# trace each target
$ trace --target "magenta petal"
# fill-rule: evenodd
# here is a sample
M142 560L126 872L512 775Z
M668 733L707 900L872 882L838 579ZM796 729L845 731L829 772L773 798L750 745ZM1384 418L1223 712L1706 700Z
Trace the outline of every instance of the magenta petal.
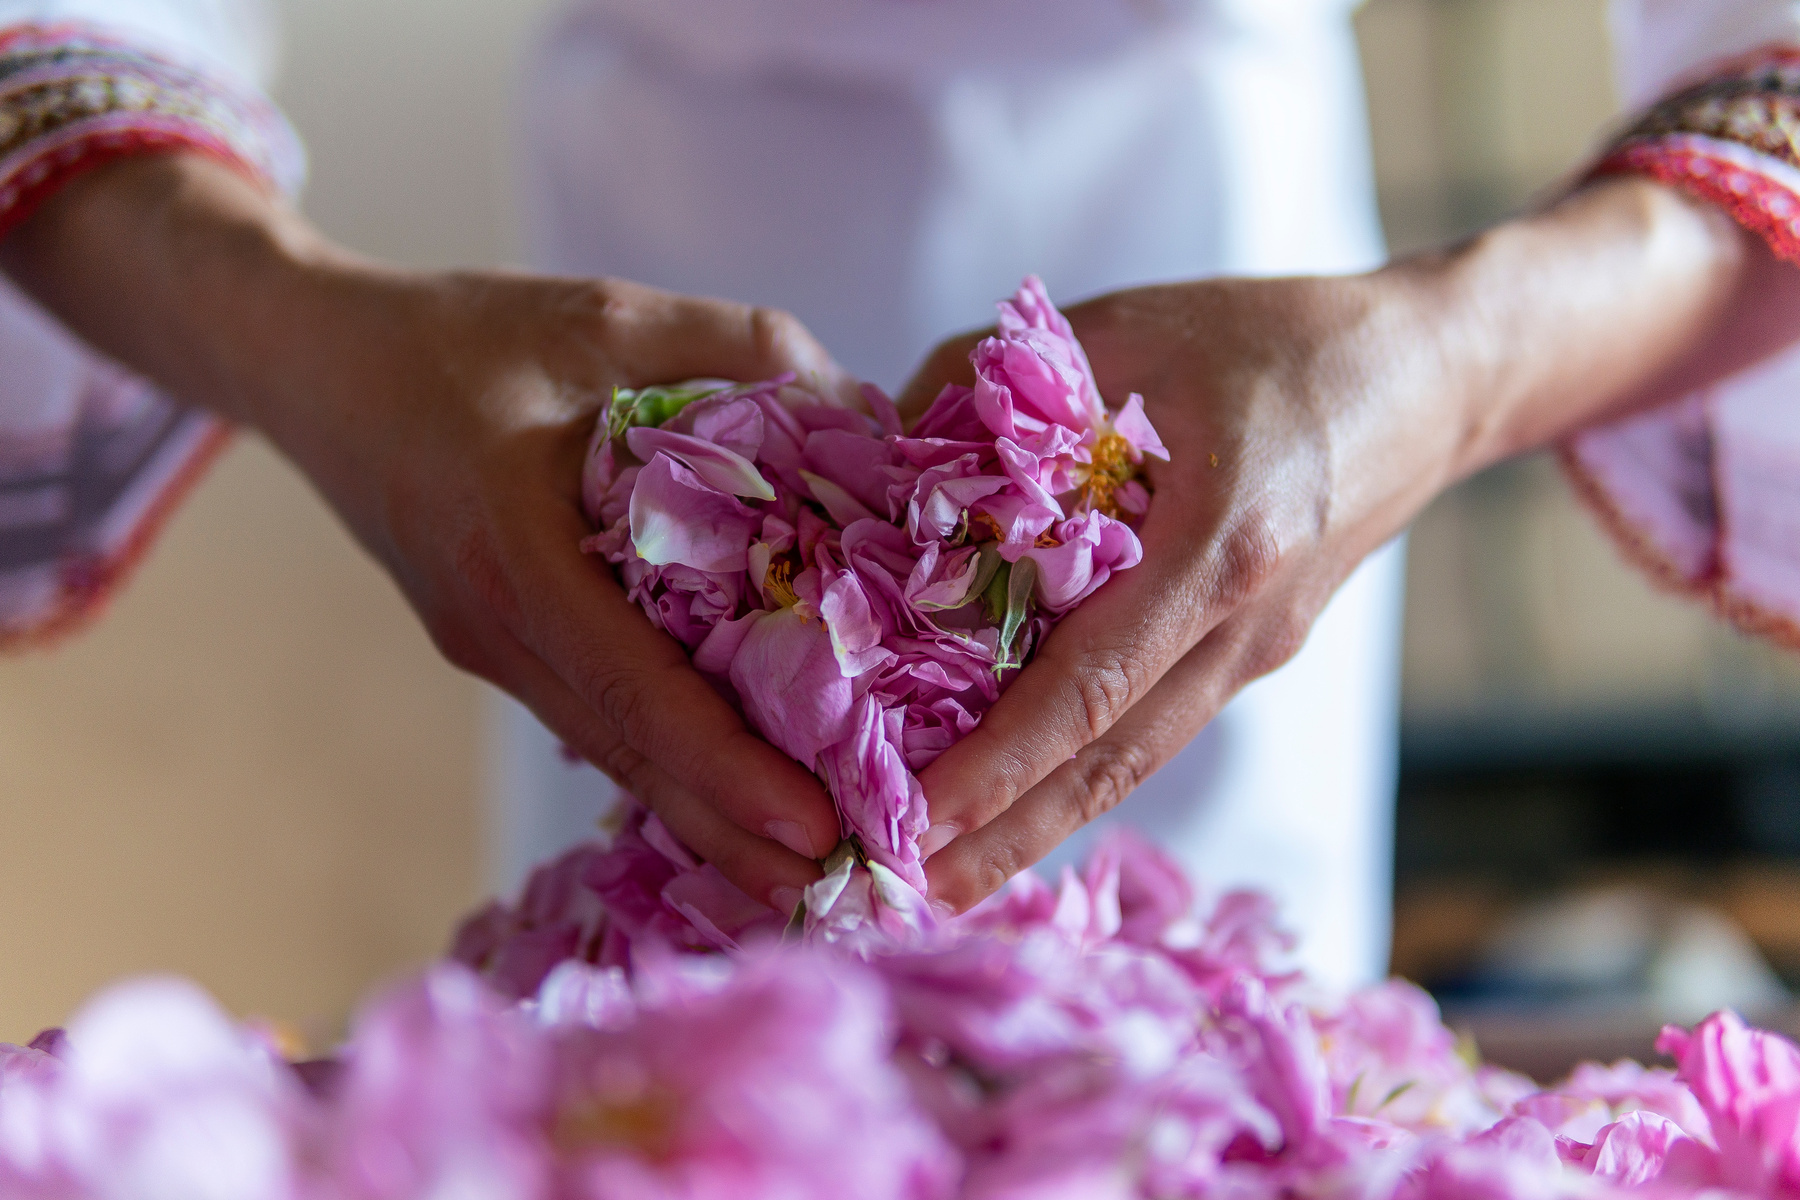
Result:
M745 570L750 540L761 524L760 516L732 497L706 484L698 475L667 455L659 453L639 473L631 497L629 514L632 541L640 558L653 565L680 564L702 571L718 573Z
M766 424L762 407L752 398L727 393L698 401L688 406L672 424L678 432L688 433L701 440L726 448L747 459L755 461L762 446Z
M810 770L822 750L848 736L851 730L852 687L840 670L829 634L821 622L804 619L790 608L764 616L749 629L730 665L729 679L741 698L747 716L762 735Z
M710 862L696 870L674 876L662 889L663 900L690 921L716 949L737 950L741 938L760 927L770 934L779 934L782 922L780 917L764 904L753 899L730 882Z
M1601 1130L1591 1148L1584 1157L1584 1163L1594 1175L1616 1186L1629 1188L1652 1182L1660 1178L1677 1143L1690 1140L1675 1123L1655 1113L1639 1111L1630 1113Z
M875 416L884 434L890 437L900 437L904 432L903 422L893 400L878 386L866 382L860 385L859 393Z
M725 447L697 437L658 428L634 427L627 432L626 441L633 454L647 463L658 453L666 454L685 465L707 484L721 492L766 501L775 500L775 492L749 459ZM755 410L759 423L761 410Z
M824 507L833 522L841 528L863 519L877 519L875 513L842 486L815 473L803 469L798 473L809 489L812 497Z
M727 678L732 662L755 623L769 615L763 611L753 611L740 618L722 621L712 627L692 654L695 668L705 674L718 678Z
M974 402L974 390L958 384L947 384L910 432L913 439L945 439L955 441L989 441L992 435L985 427Z
M581 489L584 510L591 521L602 528L611 523L601 518L607 494L616 477L616 462L608 422L602 419L597 425L584 458Z
M850 830L860 835L868 854L921 891L925 888L917 843L929 823L920 785L907 768L898 745L902 713L885 713L874 695L865 695L857 704L851 736L825 749L819 759L830 789Z
M861 433L835 429L827 429L809 434L804 447L804 454L808 468L814 473L842 487L872 512L879 511L884 515L888 505L887 493L892 480L889 470L896 462L897 456L890 442Z
M894 653L882 646L884 628L856 575L848 571L831 570L827 574L827 580L819 604L819 609L830 635L831 643L842 673L847 678L853 678L894 658Z
M1039 570L1037 599L1052 615L1064 613L1103 585L1113 572L1133 568L1142 558L1141 542L1129 527L1096 511L1061 524L1055 531L1062 544L1053 547L1028 549L1022 556L1035 560Z
M1004 477L990 475L937 479L935 470L922 476L920 492L909 512L909 531L920 545L950 541L964 530L967 512L970 507L1005 490L1010 484Z

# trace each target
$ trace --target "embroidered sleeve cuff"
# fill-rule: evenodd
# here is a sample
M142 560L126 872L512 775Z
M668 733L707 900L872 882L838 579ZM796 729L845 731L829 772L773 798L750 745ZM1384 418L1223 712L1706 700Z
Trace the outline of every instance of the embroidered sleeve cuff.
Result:
M1675 405L1585 431L1562 447L1563 464L1577 491L1629 558L1664 586L1707 602L1739 627L1800 649L1800 347ZM1772 46L1714 69L1706 80L1677 92L1652 108L1611 145L1590 176L1645 175L1718 206L1789 262L1800 263L1800 46Z
M297 137L281 114L266 98L179 63L138 50L99 31L73 26L22 26L0 32L0 237L22 220L68 179L105 161L139 153L180 149L207 154L230 164L267 186L289 193L297 191L304 174L304 157Z
M182 406L147 383L101 359L0 278L0 649L42 642L95 616L149 547L164 520L226 441L227 426L206 412ZM305 160L290 125L266 98L213 75L144 51L94 29L64 25L0 27L0 237L25 218L58 188L83 171L118 157L179 149L214 156L268 188L292 194L301 184Z
M1722 207L1744 226L1764 237L1779 256L1800 263L1800 46L1772 46L1717 68L1705 81L1683 89L1655 105L1612 144L1591 175L1636 174L1649 176Z

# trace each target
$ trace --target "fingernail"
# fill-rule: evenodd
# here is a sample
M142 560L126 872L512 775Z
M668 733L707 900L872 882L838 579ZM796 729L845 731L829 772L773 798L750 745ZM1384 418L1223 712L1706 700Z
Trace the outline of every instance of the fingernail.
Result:
M770 897L772 906L785 916L791 917L803 900L803 890L789 886L781 886L772 890Z
M803 857L814 859L818 857L809 834L804 826L796 822L784 820L773 820L766 823L764 831L766 836L780 843Z
M941 850L957 837L961 831L955 824L941 823L930 826L920 839L919 846L921 861L928 859Z
M933 899L928 902L929 907L933 914L939 922L946 922L954 919L957 915L955 908L947 902Z

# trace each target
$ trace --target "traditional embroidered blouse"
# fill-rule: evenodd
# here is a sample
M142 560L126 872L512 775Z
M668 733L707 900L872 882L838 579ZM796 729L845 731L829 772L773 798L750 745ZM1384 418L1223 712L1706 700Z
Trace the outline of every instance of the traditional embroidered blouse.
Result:
M1580 433L1563 447L1563 463L1577 489L1629 557L1665 586L1709 603L1738 626L1800 649L1800 348L1794 348L1676 405ZM1788 261L1800 261L1800 7L1792 3L1648 0L1617 7L1621 77L1639 114L1604 155L1594 174L1643 173L1721 207Z
M66 630L94 611L150 542L165 515L223 444L228 433L222 421L174 401L92 352L0 279L0 647ZM255 59L222 19L209 19L206 4L159 16L154 0L117 7L136 19L159 18L157 27L64 23L0 25L0 237L10 231L58 188L84 171L118 157L179 149L220 159L270 188L297 190L304 171L299 142L281 115L241 72ZM47 16L70 5L36 4ZM0 0L0 17L19 5Z

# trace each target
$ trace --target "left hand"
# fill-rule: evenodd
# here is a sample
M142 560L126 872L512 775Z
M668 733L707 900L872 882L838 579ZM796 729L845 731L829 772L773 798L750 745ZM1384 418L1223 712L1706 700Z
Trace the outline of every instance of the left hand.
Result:
M1116 576L1062 622L980 725L921 774L933 824L957 835L926 864L933 899L963 911L1121 800L1187 743L1244 685L1289 660L1335 589L1365 556L1397 534L1440 490L1485 465L1562 436L1597 418L1670 399L1800 336L1800 276L1715 211L1652 182L1628 179L1595 184L1545 213L1500 227L1458 249L1354 277L1205 281L1122 291L1066 310L1109 400L1139 391L1172 459L1149 467L1155 497L1143 527L1144 562ZM941 346L901 398L915 412L947 382L968 382L971 336ZM1789 319L1767 319L1772 297Z

